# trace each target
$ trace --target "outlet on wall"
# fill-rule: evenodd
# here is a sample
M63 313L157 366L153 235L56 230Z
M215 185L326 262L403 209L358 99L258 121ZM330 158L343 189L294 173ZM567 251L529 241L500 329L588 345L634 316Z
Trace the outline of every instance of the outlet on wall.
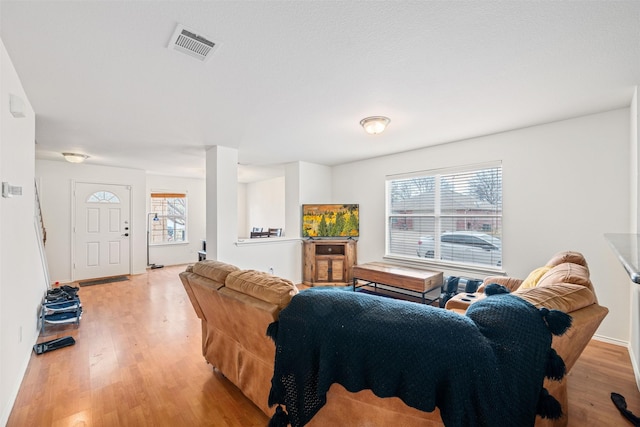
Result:
M269 274L274 275L274 269L273 267L269 267Z

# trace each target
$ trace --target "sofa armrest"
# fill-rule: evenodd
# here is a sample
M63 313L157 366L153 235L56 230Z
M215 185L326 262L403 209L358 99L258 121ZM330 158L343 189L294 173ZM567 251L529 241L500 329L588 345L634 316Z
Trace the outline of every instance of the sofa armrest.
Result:
M199 319L206 320L199 303L195 295L191 285L190 278L195 276L192 270L189 265L186 271L179 273L179 276L190 301Z
M495 283L504 286L509 289L510 292L512 292L519 288L523 280L521 279L503 276L487 276L476 292L483 293L485 288L487 284Z
M566 371L569 372L592 338L602 321L608 313L608 309L597 304L593 304L578 310L574 311L570 313L572 320L572 325L566 333L561 336L553 336L552 347L562 357L566 367Z
M463 315L467 312L466 311L470 305L485 298L487 296L483 293L477 292L472 294L464 293L460 293L454 296L446 302L445 309L456 312Z

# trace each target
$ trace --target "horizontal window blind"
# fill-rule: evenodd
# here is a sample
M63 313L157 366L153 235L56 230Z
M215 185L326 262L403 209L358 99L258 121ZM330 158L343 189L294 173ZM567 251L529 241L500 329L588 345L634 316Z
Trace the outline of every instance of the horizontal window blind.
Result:
M187 194L183 193L151 193L151 198L185 198Z
M387 197L387 244L386 251L388 255L428 260L434 262L469 264L496 267L502 264L502 166L498 163L428 171L388 177L386 189Z

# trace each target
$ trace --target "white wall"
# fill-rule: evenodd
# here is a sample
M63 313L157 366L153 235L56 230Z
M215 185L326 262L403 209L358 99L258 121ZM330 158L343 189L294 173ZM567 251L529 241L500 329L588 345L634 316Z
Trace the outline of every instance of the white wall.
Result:
M301 205L307 203L331 203L332 167L305 162L293 162L285 165L285 175L286 179L285 188L285 212L286 234L289 237L302 237L301 224L302 218L301 209ZM300 278L301 280L302 268L300 268Z
M630 233L637 233L640 228L640 211L639 207L640 195L640 176L639 172L640 164L640 153L638 127L638 118L640 113L638 111L638 88L636 85L630 107L630 157L630 222Z
M237 188L237 193L238 197L237 204L238 222L238 226L237 235L240 237L247 237L250 235L246 232L251 228L248 222L248 215L247 217L248 208L247 206L249 202L247 199L247 183L238 183Z
M132 204L132 222L130 236L132 247L132 257L131 274L144 273L146 265L146 176L144 171L140 170L99 166L88 164L74 164L63 161L36 160L36 176L40 183L43 216L47 230L47 238L46 251L49 263L50 280L64 283L72 280L71 261L71 243L72 181L81 182L127 185L131 186Z
M322 196L330 198L331 167L322 166L299 162L286 165L284 182L285 194L280 203L284 204L284 220L285 238L253 239L239 239L234 231L237 227L239 215L237 210L242 209L243 203L237 200L243 187L239 185L229 185L237 182L237 150L220 146L216 146L207 151L207 259L214 259L234 264L241 268L268 271L272 268L274 274L291 280L295 283L300 283L302 276L302 249L299 237L300 204L307 201L302 196L316 199L313 192L318 188ZM310 191L304 187L304 183L309 183Z
M640 133L638 126L640 119L638 88L636 85L630 109L630 147L631 153L630 157L631 177L630 181L631 187L630 200L631 198L631 218L630 233L637 233L640 228L640 199L639 195L640 187L640 176L639 172L640 164ZM640 389L640 285L628 280L630 307L630 329L629 350L638 388Z
M262 227L266 232L268 228L282 228L285 235L287 231L285 228L285 177L277 177L269 179L250 183L246 185L246 204L247 210L246 214L247 218L246 222L247 228L238 236L243 237L250 236L251 227Z
M358 245L358 263L380 260L384 257L385 237L385 175L501 160L503 165L503 266L509 275L524 278L531 270L542 265L556 252L563 250L578 250L588 259L592 278L600 303L611 310L598 331L600 335L628 343L630 320L628 278L603 237L604 233L629 233L630 214L629 151L629 108L507 132L334 167L333 182L333 199L360 204L360 237Z
M307 204L338 203L332 196L333 173L332 168L322 165L305 162L300 162L300 180L299 184L300 194L300 200L301 204ZM348 182L343 182L339 185L348 185Z
M181 244L156 245L150 246L149 251L150 263L165 265L172 265L192 263L198 260L197 252L202 249L202 240L206 240L206 187L204 179L195 179L156 175L147 175L147 179L145 199L147 208L146 212L150 212L150 202L149 193L154 192L174 192L187 194L187 237L188 243Z
M41 265L34 222L34 171L35 115L4 45L0 39L0 180L22 188L22 195L9 198L0 198L0 425L5 425L11 410L39 332L37 320L39 305L46 289L46 279ZM10 93L22 99L25 118L14 118L9 111Z
M130 185L132 193L132 224L131 231L132 259L131 274L139 274L146 271L146 241L147 213L149 209L149 194L151 190L166 190L187 193L188 225L188 243L184 244L151 246L149 251L150 261L157 264L170 265L183 264L198 261L197 252L201 247L201 241L206 238L205 219L206 196L205 191L205 180L156 175L146 175L144 171L132 169L107 167L88 164L73 164L63 161L36 160L36 176L41 186L42 209L48 238L46 247L51 281L68 282L72 280L71 263L71 239L72 181Z

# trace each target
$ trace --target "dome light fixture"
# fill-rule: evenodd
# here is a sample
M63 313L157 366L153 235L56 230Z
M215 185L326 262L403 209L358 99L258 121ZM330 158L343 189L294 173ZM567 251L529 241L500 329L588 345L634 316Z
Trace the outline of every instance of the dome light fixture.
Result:
M72 153L64 152L66 153L62 153L63 157L69 162L74 163L81 163L89 157L88 155L80 154L76 153Z
M380 116L370 116L372 117L367 117L361 120L360 124L368 134L372 134L373 135L382 133L386 128L390 122L390 120L388 117Z

